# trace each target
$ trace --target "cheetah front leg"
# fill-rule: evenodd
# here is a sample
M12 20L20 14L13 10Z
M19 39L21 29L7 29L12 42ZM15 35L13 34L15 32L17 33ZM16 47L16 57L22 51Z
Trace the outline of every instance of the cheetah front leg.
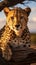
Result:
M2 57L6 59L5 60L9 61L10 60L12 56L12 52L10 48L9 47L8 45L7 48L6 46L4 50L2 50Z
M2 56L5 60L9 61L10 60L12 56L12 52L8 44L4 45L6 44L1 44L0 42L0 48L2 51Z
M0 48L2 51L2 57L8 61L11 59L12 53L11 49L10 49L8 41L9 41L11 33L10 35L9 32L10 34L10 29L8 32L8 28L7 30L5 30L0 39Z

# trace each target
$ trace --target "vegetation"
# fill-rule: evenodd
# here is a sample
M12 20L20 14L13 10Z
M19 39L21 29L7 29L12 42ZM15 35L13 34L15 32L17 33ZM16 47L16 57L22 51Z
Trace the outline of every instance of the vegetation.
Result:
M31 33L31 42L34 44L36 44L36 33Z

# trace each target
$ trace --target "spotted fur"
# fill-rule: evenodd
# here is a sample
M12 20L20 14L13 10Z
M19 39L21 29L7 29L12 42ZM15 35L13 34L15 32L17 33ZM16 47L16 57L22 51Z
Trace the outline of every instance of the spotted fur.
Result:
M12 56L13 52L12 54L12 48L11 50L10 46L15 48L18 47L29 47L30 45L30 33L28 27L27 28L28 17L31 11L31 9L29 7L24 9L20 8L17 7L11 10L10 9L6 7L5 9L4 7L4 12L6 16L6 24L3 28L2 30L1 28L0 35L0 49L2 49L2 55L6 60L10 60Z

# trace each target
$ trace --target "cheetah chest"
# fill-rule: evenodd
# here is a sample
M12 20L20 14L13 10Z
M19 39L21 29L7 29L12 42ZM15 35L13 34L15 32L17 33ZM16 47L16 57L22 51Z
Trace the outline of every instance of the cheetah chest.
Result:
M18 47L16 46L21 46L25 44L23 39L21 38L16 38L14 39L13 39L11 43L13 44L11 45Z
M30 40L28 40L26 41L23 36L22 38L20 37L14 37L16 38L12 38L10 41L11 46L15 47L19 47L17 46L21 47L25 46L23 47L29 47L30 45L30 43L25 43L28 41Z

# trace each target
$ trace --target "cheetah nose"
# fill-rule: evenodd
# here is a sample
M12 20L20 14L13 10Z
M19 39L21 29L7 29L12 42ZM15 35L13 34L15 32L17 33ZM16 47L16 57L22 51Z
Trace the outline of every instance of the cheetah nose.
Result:
M16 25L14 26L18 28L20 26L21 25Z

